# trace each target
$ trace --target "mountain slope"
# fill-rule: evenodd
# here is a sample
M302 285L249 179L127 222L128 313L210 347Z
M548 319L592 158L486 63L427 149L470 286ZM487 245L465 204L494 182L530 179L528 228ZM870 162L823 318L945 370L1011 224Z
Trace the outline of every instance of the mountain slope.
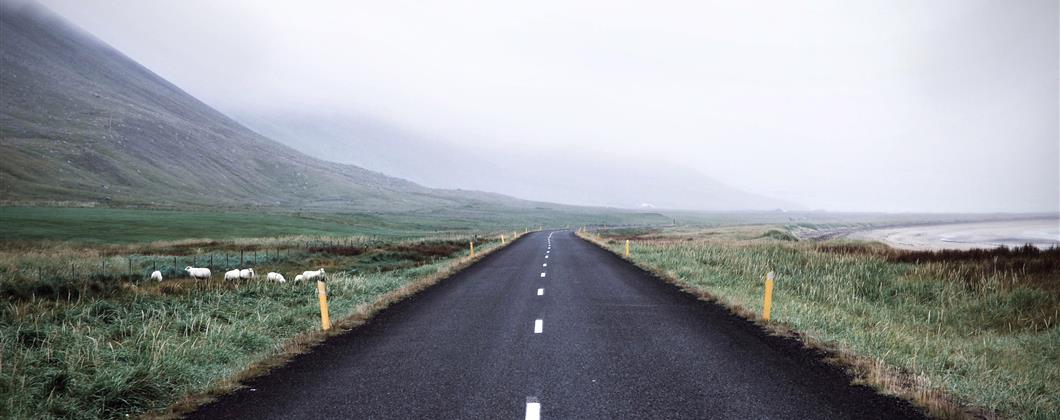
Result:
M113 204L136 204L234 206L251 205L290 208L335 208L359 210L410 210L483 204L526 205L530 203L494 194L436 190L354 166L339 164L312 158L254 132L204 104L106 44L75 27L35 3L1 1L0 6L0 203L52 201L98 202Z

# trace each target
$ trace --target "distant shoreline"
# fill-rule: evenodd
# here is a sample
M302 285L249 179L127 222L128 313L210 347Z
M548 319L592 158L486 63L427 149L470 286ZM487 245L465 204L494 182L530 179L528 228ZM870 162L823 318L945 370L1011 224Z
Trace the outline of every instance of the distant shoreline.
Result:
M825 235L829 238L845 238L883 242L895 248L914 250L936 250L949 249L964 250L978 248L1014 247L1029 244L1043 249L1060 245L1060 218L1036 218L1032 219L997 220L969 222L935 223L853 229Z

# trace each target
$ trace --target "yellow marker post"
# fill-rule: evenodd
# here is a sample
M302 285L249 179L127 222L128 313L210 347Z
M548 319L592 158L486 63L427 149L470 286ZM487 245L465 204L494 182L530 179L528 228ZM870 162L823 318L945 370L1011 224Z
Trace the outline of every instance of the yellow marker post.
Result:
M475 255L474 245L473 241L471 242L469 242L470 250L470 257L472 257L472 259Z
M630 241L627 239L625 242L625 256L628 257L630 256Z
M326 289L326 284L324 280L318 280L317 283L318 296L321 314L321 321L323 330L329 330L331 326L328 307Z
M772 302L772 295L774 284L774 274L771 270L766 276L765 289L764 303L763 312L763 320L770 321L770 317Z
M505 235L501 234L503 235L500 235L502 243L503 246L506 243L505 239Z
M517 232L515 231L514 230L512 236L513 240L515 240L517 236Z

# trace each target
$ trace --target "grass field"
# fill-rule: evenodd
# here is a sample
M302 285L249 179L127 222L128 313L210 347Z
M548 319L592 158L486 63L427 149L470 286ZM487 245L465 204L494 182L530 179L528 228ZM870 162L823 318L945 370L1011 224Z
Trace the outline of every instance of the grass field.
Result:
M312 333L320 328L315 284L291 281L297 272L322 267L330 274L328 284L332 319L349 326L404 295L413 292L467 263L467 241L472 237L369 241L362 238L328 241L303 237L285 237L255 240L189 240L140 244L92 245L57 243L22 243L0 247L0 293L4 298L0 313L0 413L6 418L115 418L164 409L184 397L223 389L264 360L297 351L314 340ZM177 271L163 266L168 279L160 283L144 279L155 261L178 260L178 269L193 257L203 266L212 254L214 276L208 283L175 276ZM234 261L239 249L257 258L245 264L256 268L259 279L231 284L220 279L225 268L220 255L227 254ZM479 237L476 250L484 254L500 245L495 234ZM290 280L285 284L275 284L263 279L267 271L281 272ZM26 268L57 261L39 276L38 271ZM117 268L98 272L101 257ZM221 216L212 223L228 220Z
M253 212L222 212L93 208L8 208L0 208L0 236L7 240L40 240L83 241L99 243L128 242L144 242L193 238L227 239L231 238L300 235L353 235L371 233L371 220L367 217L358 219L351 217L347 220L289 214L273 214Z
M758 318L762 307L765 273L776 271L771 329L796 332L806 341L834 350L859 378L887 392L903 395L942 417L961 417L964 409L1015 418L1054 419L1060 417L1060 271L1060 250L911 252L894 250L879 244L852 242L799 242L782 227L727 227L706 229L612 230L601 232L597 242L617 253L623 253L625 239L632 240L632 261L701 293L706 293L745 316Z
M576 212L546 209L508 209L504 211L476 209L447 209L433 212L377 213L350 213L177 210L161 210L106 208L24 207L0 207L0 238L4 241L68 241L106 244L122 242L146 242L195 238L224 239L302 235L317 236L340 236L363 235L394 237L414 237L442 232L464 235L487 231L501 232L527 229L534 230L542 226L560 227L590 224L665 224L671 219L657 213L605 212Z

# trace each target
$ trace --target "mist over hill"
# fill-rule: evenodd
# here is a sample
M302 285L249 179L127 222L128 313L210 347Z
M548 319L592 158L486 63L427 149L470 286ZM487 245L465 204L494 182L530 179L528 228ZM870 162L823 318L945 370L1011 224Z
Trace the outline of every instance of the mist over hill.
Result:
M583 153L545 150L535 151L517 151L483 145L479 149L418 133L395 124L360 115L301 112L264 113L251 111L233 111L231 115L256 131L319 158L356 165L411 180L424 185L441 188L466 188L513 195L528 199L577 205L617 207L704 210L747 210L802 209L799 204L748 193L725 185L693 169L659 162L608 158Z
M193 97L106 44L33 2L0 2L0 201L7 203L80 202L119 205L264 206L268 207L392 211L485 205L530 206L535 204L491 193L438 190L362 168L310 157L249 129Z

